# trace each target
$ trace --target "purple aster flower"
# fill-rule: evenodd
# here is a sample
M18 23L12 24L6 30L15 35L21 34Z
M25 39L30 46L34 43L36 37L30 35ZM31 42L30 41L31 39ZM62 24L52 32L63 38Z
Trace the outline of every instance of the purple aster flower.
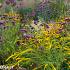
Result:
M58 31L55 33L59 34L62 32Z
M34 36L30 34L26 34L25 33L24 38L29 39L29 38L33 38Z
M17 1L15 0L8 0L12 3L15 3Z
M70 22L70 18L65 18L65 21Z
M61 25L65 25L67 23L63 22L60 22Z
M59 31L55 32L58 34L62 32L63 28L60 28Z
M50 25L46 24L46 28L49 28L49 26Z
M20 29L20 32L27 32L27 30L25 29Z
M11 70L18 70L14 67L13 67L11 68L9 69Z
M0 25L3 25L5 22L2 20L0 20Z
M38 21L36 20L34 20L34 24L37 25Z

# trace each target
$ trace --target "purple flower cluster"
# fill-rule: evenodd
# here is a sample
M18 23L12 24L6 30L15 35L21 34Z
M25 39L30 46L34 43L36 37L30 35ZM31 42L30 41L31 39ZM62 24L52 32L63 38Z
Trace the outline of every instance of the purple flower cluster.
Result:
M50 25L46 24L46 28L49 28L49 26Z
M16 5L16 0L7 0L5 1L7 5L8 4Z
M61 25L65 25L67 23L63 22L60 22Z
M62 32L63 28L60 28L56 33L58 34Z
M38 21L36 20L34 20L34 24L37 25Z
M38 3L37 10L43 12L45 8L46 5L48 4L49 0L43 0L43 3L42 1L39 5Z
M30 34L25 34L22 36L26 39L33 38L34 36Z

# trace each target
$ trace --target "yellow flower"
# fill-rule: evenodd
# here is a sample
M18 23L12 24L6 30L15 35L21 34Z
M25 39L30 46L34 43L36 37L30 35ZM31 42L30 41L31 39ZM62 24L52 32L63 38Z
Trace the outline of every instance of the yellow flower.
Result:
M49 41L50 39L50 37L47 37L46 40Z
M21 60L21 58L16 58L16 62L17 61Z
M56 34L55 36L56 38L60 37L60 34Z
M68 48L64 47L64 50L70 51L70 48Z
M70 61L68 61L68 64L70 64Z
M46 70L46 69L48 65L49 64L45 64L44 69L45 70Z

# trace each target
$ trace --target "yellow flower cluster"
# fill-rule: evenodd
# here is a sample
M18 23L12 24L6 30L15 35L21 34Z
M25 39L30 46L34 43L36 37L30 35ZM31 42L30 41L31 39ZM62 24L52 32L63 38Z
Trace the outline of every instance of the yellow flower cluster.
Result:
M3 14L5 15L12 20L16 22L20 22L21 17L20 16L20 15L15 12L11 12Z
M50 23L48 24L49 28L46 28L46 26L43 30L42 28L43 31L42 32L47 36L51 37L52 36L59 37L61 35L58 33L56 33L60 31L58 30L63 28L63 25L62 25L58 23L53 23L55 24Z
M63 28L63 24L62 26L60 23L51 23L47 24L47 28L46 25L43 25L39 31L35 32L35 37L38 41L40 46L43 42L45 44L43 46L47 49L48 48L49 50L52 46L51 39L52 37L59 38L61 35L59 31L61 30L62 32ZM57 45L57 47L58 47L58 46Z

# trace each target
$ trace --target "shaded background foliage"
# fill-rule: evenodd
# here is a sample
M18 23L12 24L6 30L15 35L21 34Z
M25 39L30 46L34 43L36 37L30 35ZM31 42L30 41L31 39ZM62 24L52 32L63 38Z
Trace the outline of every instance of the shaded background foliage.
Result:
M13 8L15 11L18 10L18 12L23 16L23 15L26 15L27 14L27 16L29 16L28 18L30 17L33 10L35 13L36 16L39 16L42 17L45 21L48 21L48 20L54 20L60 18L60 17L66 16L66 15L69 15L69 6L70 4L68 4L69 3L69 1L64 1L64 0L53 0L53 1L52 0L44 0L44 2L42 2L42 0L37 0L37 1L34 1L34 0L32 1L33 0L27 1L27 0L20 0L18 1L18 0L15 0L16 1L15 7L13 7ZM5 3L6 0L5 1L1 0L3 3L4 6L3 8L4 11L9 12L9 11L12 11L10 10L11 9L11 6L6 4ZM24 14L23 12L25 12ZM67 5L66 2L67 2ZM31 3L33 3L31 4ZM32 5L32 4L34 4ZM4 9L5 9L5 10Z

